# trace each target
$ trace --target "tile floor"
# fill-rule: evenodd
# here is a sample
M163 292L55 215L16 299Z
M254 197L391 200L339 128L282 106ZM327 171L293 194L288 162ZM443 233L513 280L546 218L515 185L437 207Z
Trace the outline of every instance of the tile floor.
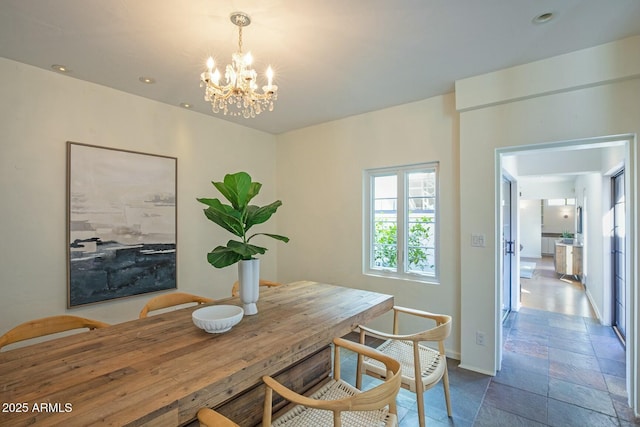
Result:
M640 425L640 418L635 420L627 404L625 388L625 351L610 327L601 326L585 308L582 300L574 295L577 284L558 280L553 273L545 272L549 267L547 262L539 266L531 281L540 280L546 282L547 291L556 293L556 297L541 297L529 298L531 307L523 307L519 313L511 313L503 325L505 338L502 368L494 378L459 368L457 360L448 360L454 417L448 419L441 383L424 394L428 427L457 426L497 427L502 426L554 426L558 427L625 426ZM398 398L398 409L401 427L416 427L418 423L414 394L402 389ZM343 359L343 376L349 381L355 381L355 355L344 354ZM572 292L572 300L563 308L558 306L546 307L544 301L556 300L563 293ZM523 290L536 284L523 279ZM377 381L366 377L371 382Z

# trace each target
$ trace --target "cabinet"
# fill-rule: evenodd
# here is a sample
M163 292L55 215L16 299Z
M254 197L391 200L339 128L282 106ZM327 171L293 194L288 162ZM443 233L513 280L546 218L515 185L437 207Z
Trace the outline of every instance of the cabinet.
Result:
M582 275L582 267L583 249L582 245L564 243L556 242L555 245L554 260L556 273L563 275L569 275L578 277Z
M551 237L542 237L541 240L541 253L544 255L553 255L555 250L554 246L556 239L557 238Z

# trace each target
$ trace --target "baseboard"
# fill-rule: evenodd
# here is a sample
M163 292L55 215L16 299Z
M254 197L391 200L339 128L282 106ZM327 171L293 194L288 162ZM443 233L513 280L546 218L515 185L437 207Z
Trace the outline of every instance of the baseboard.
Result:
M496 374L495 372L491 372L477 367L463 364L459 364L458 367L467 370L471 371L490 376L495 376Z
M598 309L597 305L595 304L591 294L588 287L587 286L585 292L589 302L596 316L597 320L601 323L602 323L602 318L601 314Z

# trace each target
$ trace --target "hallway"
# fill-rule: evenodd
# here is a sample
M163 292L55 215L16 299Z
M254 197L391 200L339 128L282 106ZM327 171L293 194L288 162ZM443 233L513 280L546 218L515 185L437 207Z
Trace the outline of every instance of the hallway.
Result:
M568 276L560 280L555 272L553 257L546 256L536 259L523 257L523 261L535 262L536 266L531 279L521 278L521 302L524 307L558 313L591 318L595 319L596 317L581 283Z
M623 426L640 425L640 419L635 419L628 406L625 381L625 353L612 328L600 325L596 319L580 283L569 279L559 280L553 269L553 260L549 258L535 259L536 268L531 279L521 278L523 308L517 313L511 313L504 324L504 346L502 369L490 382L480 409L473 425L478 426Z

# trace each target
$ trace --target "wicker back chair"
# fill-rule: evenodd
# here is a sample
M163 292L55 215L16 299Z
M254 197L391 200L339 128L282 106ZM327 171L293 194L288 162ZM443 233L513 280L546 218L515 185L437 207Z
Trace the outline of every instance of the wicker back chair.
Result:
M444 342L451 332L452 322L450 315L435 314L413 309L394 306L393 334L384 333L364 326L360 326L360 342L364 344L366 335L372 336L387 340L376 349L388 356L396 359L402 364L402 387L416 393L420 427L425 427L425 417L423 392L436 385L442 379L448 415L452 416L447 365ZM433 328L413 334L405 335L399 335L399 314L411 315L433 320L437 324ZM386 375L385 367L371 358L359 356L358 361L356 386L360 386L363 373L377 378L384 379ZM438 351L419 343L422 342L438 342Z
M399 362L369 347L339 338L334 338L334 367L333 378L309 397L303 396L285 387L269 376L262 377L266 387L263 420L263 427L275 426L282 427L292 425L317 426L390 427L398 425L396 404L395 400L400 387L401 374ZM385 368L386 381L369 390L363 391L343 381L340 376L340 348L347 349L382 363ZM296 406L272 422L272 397L273 391Z
M91 330L110 326L109 324L95 320L69 315L58 315L29 321L21 324L10 330L0 337L0 348L9 344L21 341L76 329L87 328Z
M194 303L201 304L214 302L214 300L209 298L199 296L186 293L177 292L156 296L148 301L139 314L139 318L146 318L149 312L160 309L189 303Z
M259 282L259 286L272 287L280 286L282 284L281 283L260 279ZM234 297L239 296L239 281L237 281L233 284L232 289L232 296Z

